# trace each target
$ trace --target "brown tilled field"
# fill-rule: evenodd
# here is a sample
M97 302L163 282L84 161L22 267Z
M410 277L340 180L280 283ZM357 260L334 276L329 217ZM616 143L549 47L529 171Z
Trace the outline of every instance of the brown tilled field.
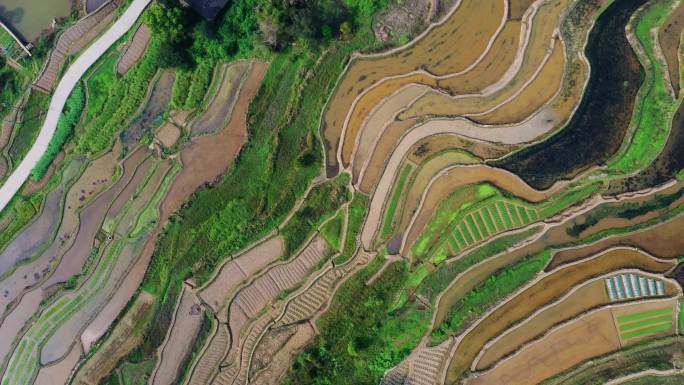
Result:
M432 92L427 94L416 102L408 109L400 115L401 119L431 115L442 116L455 116L485 112L506 102L516 94L527 82L532 80L548 56L550 47L554 44L554 34L562 13L567 7L569 0L556 0L542 5L532 21L532 29L524 53L523 62L518 61L520 68L516 73L510 73L510 78L504 77L499 81L500 85L489 94L485 96L453 97L444 93ZM561 49L555 44L554 49Z
M555 325L578 316L592 309L611 303L606 291L604 277L602 277L576 287L571 295L547 308L540 313L526 320L524 324L517 327L486 349L477 363L476 370L485 370L489 368L502 358L514 352L526 343L540 337ZM677 294L678 290L676 286L669 281L665 281L666 292L668 296Z
M454 354L447 373L447 383L453 384L467 371L474 359L485 343L506 330L512 325L526 318L537 309L557 299L573 287L588 279L620 269L634 268L654 273L664 273L676 265L672 262L660 262L641 252L630 249L615 249L603 253L589 260L558 270L544 277L506 302L484 318L464 336ZM490 276L493 271L484 276ZM441 300L439 306L444 305ZM464 294L470 290L465 289Z
M393 121L395 117L402 109L425 91L426 87L415 85L410 85L400 90L395 94L384 99L381 103L376 105L374 109L360 127L348 126L343 139L342 156L343 165L347 166L354 155L354 172L358 174L369 154L373 146L381 135L384 128Z
M558 91L562 83L565 61L565 57L562 45L559 39L554 48L553 52L534 79L513 99L509 102L500 106L485 114L471 117L472 119L481 124L491 125L516 123L524 120L551 100Z
M323 134L327 148L327 161L329 166L337 166L336 156L343 127L348 112L357 96L376 83L387 77L405 74L422 68L435 75L446 75L464 70L476 61L485 51L490 40L500 26L504 15L505 2L500 0L463 0L455 11L441 24L433 28L414 44L387 55L358 58L352 62L339 83L328 105L335 107L326 109L323 126ZM454 40L462 43L455 46L450 45ZM440 49L448 45L449 49ZM430 58L428 63L425 58Z
M581 318L554 331L539 341L533 344L484 375L470 379L466 384L473 385L496 384L524 385L538 383L544 379L561 372L587 359L616 350L620 348L618 337L614 327L610 310L604 309ZM455 382L447 380L450 384Z

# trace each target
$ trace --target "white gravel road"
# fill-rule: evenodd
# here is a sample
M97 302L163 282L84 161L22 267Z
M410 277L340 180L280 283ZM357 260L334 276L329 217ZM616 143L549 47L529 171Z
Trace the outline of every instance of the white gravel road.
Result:
M52 97L46 117L37 139L25 157L0 188L0 212L9 203L13 196L17 193L29 176L31 172L45 152L55 132L58 120L63 109L67 98L80 79L91 66L119 39L132 27L151 0L134 0L119 19L100 37L82 53L68 69L60 80Z

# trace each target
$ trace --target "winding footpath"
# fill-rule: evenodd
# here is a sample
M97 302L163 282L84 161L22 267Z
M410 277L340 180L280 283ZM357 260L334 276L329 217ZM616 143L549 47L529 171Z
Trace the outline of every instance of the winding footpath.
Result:
M67 99L73 89L84 74L112 45L131 29L151 0L133 0L130 6L110 28L92 44L82 52L65 73L57 86L50 103L46 117L37 139L25 157L0 188L0 212L4 209L25 182L33 169L46 151L55 132L58 121Z

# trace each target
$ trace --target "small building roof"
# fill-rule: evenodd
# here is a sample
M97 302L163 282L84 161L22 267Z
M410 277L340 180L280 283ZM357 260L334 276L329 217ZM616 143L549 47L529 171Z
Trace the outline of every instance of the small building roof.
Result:
M208 20L213 20L227 4L229 0L182 0L188 5L192 8L199 14L203 17Z

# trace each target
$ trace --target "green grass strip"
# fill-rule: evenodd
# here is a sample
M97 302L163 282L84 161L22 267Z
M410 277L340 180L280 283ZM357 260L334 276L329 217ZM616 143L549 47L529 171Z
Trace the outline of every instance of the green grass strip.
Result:
M500 231L507 229L506 228L499 212L495 206L490 205L486 207L487 210L494 219L496 226L499 232Z
M393 193L392 198L388 207L383 225L382 236L384 238L388 237L391 233L393 229L394 219L395 213L402 195L406 181L411 173L413 168L411 164L407 164L402 171L399 179L396 185Z
M622 332L644 327L656 324L659 324L663 322L672 322L672 315L670 314L665 315L638 321L628 323L620 324L619 329Z
M640 320L652 317L670 313L672 308L666 307L667 308L662 308L641 312L627 315L619 316L617 318L619 324Z
M472 215L468 215L466 218L466 222L477 242L482 241L483 237L480 233L476 225Z
M493 234L497 233L497 229L491 216L491 215L488 210L488 207L485 207L480 210L480 213L484 220L487 226L490 233L491 234Z
M458 227L461 232L461 233L465 238L466 243L469 245L475 242L469 232L464 222L461 222Z
M474 211L476 212L473 212L472 216L475 220L478 227L478 228L483 236L483 237L487 237L491 234L487 227L486 226L479 211Z
M509 228L513 227L513 223L510 215L507 210L505 205L504 202L498 201L500 202L496 202L496 205L500 214L503 218L505 224L505 228Z
M665 324L657 325L650 327L636 330L624 333L621 334L622 338L626 340L636 337L659 332L666 331L672 328L671 322Z

